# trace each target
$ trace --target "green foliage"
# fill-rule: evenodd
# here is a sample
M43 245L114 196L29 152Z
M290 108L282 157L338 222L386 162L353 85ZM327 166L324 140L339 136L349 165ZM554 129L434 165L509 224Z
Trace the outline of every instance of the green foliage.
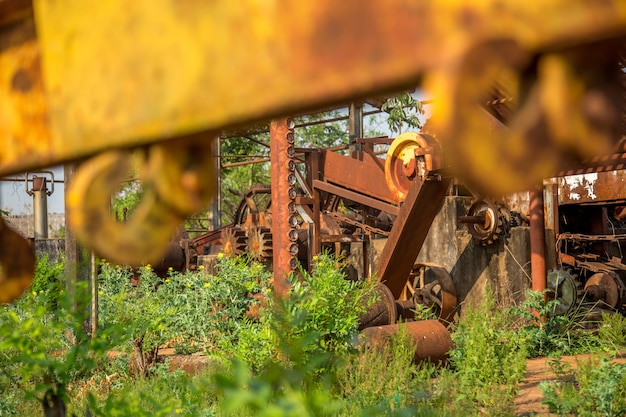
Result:
M542 403L547 405L551 412L560 415L607 416L622 416L626 414L626 365L613 363L610 357L604 357L598 360L579 361L577 370L572 371L569 366L565 365L558 359L554 360L551 364L552 369L559 379L555 381L542 381L539 386L544 396Z
M343 414L348 415L356 415L360 412L365 415L377 415L389 410L409 410L418 406L423 413L430 409L428 402L432 388L432 378L436 370L435 366L427 363L417 365L412 362L416 347L414 340L405 331L401 331L390 339L388 344L381 346L364 345L358 350L345 354L337 367L337 381L335 385L336 395L345 399Z
M168 342L181 353L191 353L199 351L216 352L226 347L229 354L235 347L242 348L239 344L239 336L249 337L255 326L244 320L246 311L256 302L251 295L263 291L269 280L269 275L261 265L242 258L231 258L223 257L218 264L219 272L215 275L208 275L203 271L182 273L170 270L166 279L158 277L149 264L139 269L138 285L132 285L131 280L135 272L129 268L104 264L100 276L100 319L103 326L111 324L123 324L134 339L146 334L149 345L162 345Z
M373 282L358 282L345 280L345 275L339 261L327 254L314 257L314 265L311 273L300 271L300 277L292 276L288 297L280 302L276 309L279 314L287 317L291 320L280 333L285 337L301 338L307 336L308 342L304 348L304 352L344 352L350 349L350 343L356 335L360 317L367 309L368 294L372 290ZM277 317L270 317L271 321Z
M390 98L382 105L381 110L388 112L389 115L388 122L389 127L392 132L402 133L403 128L405 125L411 128L415 128L419 129L422 125L418 115L424 115L424 110L421 102L417 100L408 92L404 92Z
M487 291L486 296L479 306L466 306L462 316L452 335L455 347L450 353L450 362L453 368L441 374L442 393L454 396L454 409L463 411L464 415L479 415L484 413L488 415L510 415L513 411L513 401L518 389L517 385L525 373L527 349L526 340L511 328L513 318L507 312L497 311L492 293Z
M139 270L139 284L133 287L131 280L134 275L132 268L115 266L104 263L101 267L101 272L99 276L99 325L104 329L116 326L121 326L125 329L128 341L145 337L145 344L149 346L160 345L168 339L165 333L165 322L167 315L173 312L161 307L155 294L158 277L154 274L149 266Z
M309 352L311 341L308 336L283 333L293 321L290 317L278 313L273 326L279 339L277 347L281 361L273 361L255 374L249 364L236 359L231 362L229 367L213 375L215 387L218 397L220 415L237 416L354 416L386 415L395 416L436 415L428 405L415 406L421 397L415 388L421 386L415 377L419 374L426 378L427 372L418 372L410 360L414 347L405 337L381 352L367 348L363 351L337 352L334 356L322 351ZM389 369L389 360L395 360L393 369Z
M598 332L598 337L603 343L608 344L615 349L623 349L626 345L626 317L619 313L602 313L602 320Z
M594 350L601 346L600 341L596 335L585 330L581 324L585 314L576 311L568 316L555 315L554 311L558 304L559 300L552 300L546 301L545 294L529 290L526 294L526 299L519 308L513 308L511 313L522 319L524 324L520 330L520 336L527 339L529 348L528 353L529 357L544 356L554 356L569 355Z
M104 399L99 398L96 394L90 392L88 402L90 410L94 416L109 417L125 417L129 416L138 417L168 416L207 417L212 416L210 404L214 401L214 397L209 389L209 384L207 378L203 376L196 378L190 376L179 370L169 373L166 364L154 368L153 377L132 381L128 381L128 385L119 389L115 389Z
M64 292L59 295L57 309L52 312L46 305L46 298L39 294L28 294L15 304L0 311L0 387L1 397L12 397L17 390L25 393L25 399L35 398L42 404L56 399L67 403L69 386L92 372L104 356L107 350L119 342L119 328L112 328L93 337L83 332L83 325L88 316L87 308L89 297L86 286L78 284L76 298ZM78 302L77 306L73 305L74 299Z
M48 254L45 254L38 258L35 265L35 274L30 289L33 294L44 295L47 304L50 308L54 308L58 303L58 296L63 289L62 278L65 268L65 262L63 259L50 263Z

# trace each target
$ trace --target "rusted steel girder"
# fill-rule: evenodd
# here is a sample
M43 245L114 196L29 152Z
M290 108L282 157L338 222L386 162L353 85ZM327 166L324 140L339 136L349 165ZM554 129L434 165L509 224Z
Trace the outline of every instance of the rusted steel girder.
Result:
M298 249L297 245L289 239L290 231L297 228L295 200L296 192L294 186L296 182L289 179L294 176L293 161L294 151L294 135L293 128L295 124L292 119L284 119L273 120L270 124L270 146L272 193L271 201L272 213L273 259L274 288L276 296L285 296L289 287L286 276L296 269L297 265L296 257Z
M382 160L371 153L360 151L355 151L349 156L345 156L332 152L324 152L323 165L322 170L325 182L335 184L350 190L358 192L395 205L399 203L399 199L391 193L384 179L384 166Z
M395 221L387 241L380 255L375 272L380 282L387 285L396 299L400 297L409 277L410 272L426 238L431 225L442 203L451 182L451 177L440 175L432 172L423 180L416 179L411 187Z

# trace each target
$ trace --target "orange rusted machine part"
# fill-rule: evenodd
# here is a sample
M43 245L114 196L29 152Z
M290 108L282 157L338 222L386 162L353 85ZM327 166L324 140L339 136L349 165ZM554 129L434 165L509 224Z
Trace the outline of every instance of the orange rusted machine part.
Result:
M165 247L180 220L206 204L216 191L201 180L213 174L216 138L220 130L242 124L303 112L421 84L435 100L433 126L455 173L482 192L497 193L526 189L574 160L609 153L621 134L621 95L614 88L621 73L616 64L626 31L626 3L622 1L551 0L541 3L494 0L470 3L463 0L393 0L364 4L361 0L303 2L258 0L191 2L171 0L102 1L0 0L0 137L0 176L86 158L68 194L68 214L79 239L113 261L138 263L159 256L154 247ZM142 147L142 177L149 190L144 203L125 227L107 221L104 198L92 198L115 189L115 175L132 156L126 150ZM479 116L488 102L509 112L509 130L495 133ZM0 264L7 265L7 252L0 252Z
M450 334L445 326L436 320L423 320L382 326L369 327L363 330L361 334L362 340L365 344L379 345L388 343L390 339L402 331L406 331L409 336L415 343L415 351L413 360L417 363L426 361L437 364L447 361L448 357L447 355L453 346Z

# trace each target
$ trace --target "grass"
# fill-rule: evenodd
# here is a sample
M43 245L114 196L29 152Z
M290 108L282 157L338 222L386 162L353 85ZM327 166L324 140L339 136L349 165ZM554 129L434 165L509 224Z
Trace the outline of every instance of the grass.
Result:
M547 354L555 357L572 351L597 350L612 352L626 344L626 320L620 315L606 315L597 333L579 332L575 317L554 318L546 314L552 306L539 295L528 294L526 303L517 309L498 311L489 293L479 306L466 306L461 319L452 329L454 344L448 365L412 364L415 342L403 331L382 349L354 345L358 318L365 309L371 284L347 282L336 260L322 254L310 274L303 271L293 278L289 298L275 303L268 273L262 266L243 258L221 260L217 274L172 272L160 279L148 265L139 271L139 285L133 286L130 279L136 271L103 263L99 289L101 330L95 342L79 335L85 313L65 306L65 296L55 288L56 265L41 264L41 278L36 282L47 282L45 289L33 290L18 302L0 311L0 415L41 416L43 402L53 394L67 404L68 415L119 416L324 416L412 415L425 416L514 416L514 400L528 357ZM583 367L566 382L543 385L546 404L556 413L567 414L578 408L592 415L619 415L623 410L626 370L602 361ZM145 347L169 345L184 353L199 352L211 356L215 365L196 376L167 371L167 364L155 364L144 375L131 372L131 355L120 355L114 360L104 360L104 353L111 348L131 353L134 339L142 337ZM245 313L256 304L259 313L253 320ZM533 311L546 312L545 321L538 322Z

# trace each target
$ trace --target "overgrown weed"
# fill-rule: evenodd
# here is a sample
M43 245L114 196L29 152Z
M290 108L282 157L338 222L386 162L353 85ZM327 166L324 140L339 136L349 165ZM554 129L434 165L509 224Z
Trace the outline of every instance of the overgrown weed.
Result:
M498 311L495 307L495 299L492 292L488 289L485 297L478 306L467 305L459 322L454 328L452 335L455 347L450 353L451 367L440 374L437 393L440 405L445 409L466 415L514 415L514 399L518 390L518 384L525 372L528 347L527 340L511 329L511 325L514 318L508 311Z
M613 356L602 356L604 357L577 361L577 369L573 370L568 365L564 365L560 359L556 359L551 363L551 367L558 379L554 381L542 381L539 386L544 396L542 403L548 406L550 412L562 415L602 416L613 417L626 415L626 365L613 363Z

